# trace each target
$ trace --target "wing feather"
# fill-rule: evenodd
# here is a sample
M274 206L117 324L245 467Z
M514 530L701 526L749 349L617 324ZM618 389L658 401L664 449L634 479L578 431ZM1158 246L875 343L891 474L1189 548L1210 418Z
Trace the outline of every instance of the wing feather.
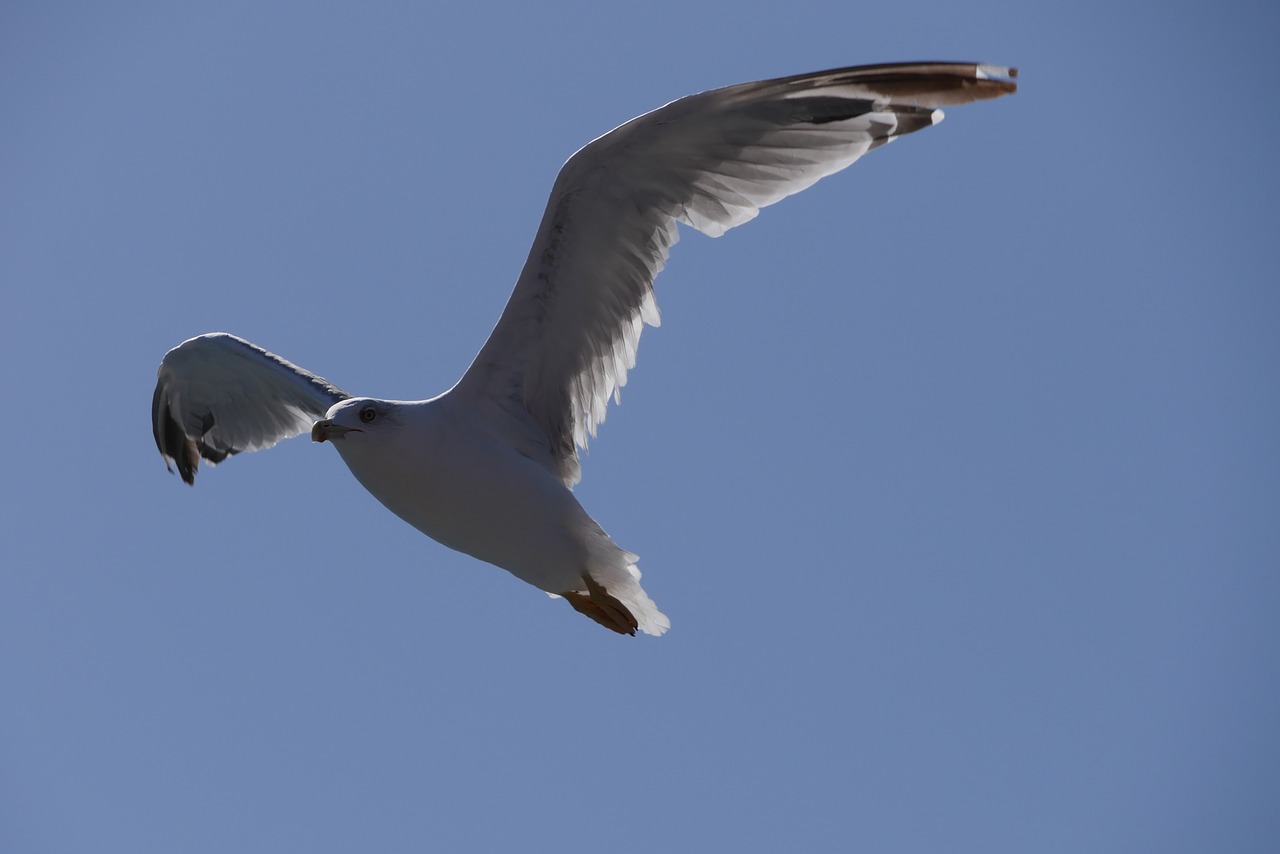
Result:
M847 68L734 86L686 97L625 123L579 150L561 169L527 261L496 328L452 394L485 396L524 424L531 420L546 438L546 446L529 449L529 457L545 461L568 486L580 478L577 448L585 448L633 368L641 330L660 321L651 285L678 239L677 221L713 237L755 217L760 210L849 165L875 147L940 121L938 106L996 97L1016 91L1015 69L967 63L904 63Z
M187 340L167 353L160 364L152 407L153 435L167 467L172 459L183 481L192 485L201 457L213 465L239 452L269 448L281 440L307 432L315 420L322 417L332 405L351 396L325 380L241 338L225 333L211 333Z

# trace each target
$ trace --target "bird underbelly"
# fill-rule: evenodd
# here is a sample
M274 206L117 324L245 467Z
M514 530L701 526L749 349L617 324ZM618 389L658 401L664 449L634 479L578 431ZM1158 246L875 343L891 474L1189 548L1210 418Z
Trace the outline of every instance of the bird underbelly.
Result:
M595 525L570 491L542 467L504 448L488 454L472 448L452 449L455 453L425 454L411 458L399 457L391 467L343 453L349 468L370 493L397 516L441 544L507 570L528 583L554 594L578 588L588 560L585 538Z

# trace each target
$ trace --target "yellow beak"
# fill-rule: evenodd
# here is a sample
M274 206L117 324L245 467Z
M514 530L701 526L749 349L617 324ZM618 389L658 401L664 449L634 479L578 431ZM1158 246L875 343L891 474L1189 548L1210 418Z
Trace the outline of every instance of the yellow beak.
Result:
M312 426L311 437L314 442L322 443L328 440L335 440L343 438L348 432L363 432L357 428L351 428L340 425L326 419L317 422Z

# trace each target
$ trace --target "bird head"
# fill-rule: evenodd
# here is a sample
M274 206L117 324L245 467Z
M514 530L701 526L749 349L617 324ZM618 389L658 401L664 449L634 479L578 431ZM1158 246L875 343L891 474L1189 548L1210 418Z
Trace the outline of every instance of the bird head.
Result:
M365 398L354 398L340 402L329 409L325 418L314 423L311 433L312 440L318 442L346 440L349 435L363 433L377 425L380 420L384 420L386 415L386 407L379 402Z

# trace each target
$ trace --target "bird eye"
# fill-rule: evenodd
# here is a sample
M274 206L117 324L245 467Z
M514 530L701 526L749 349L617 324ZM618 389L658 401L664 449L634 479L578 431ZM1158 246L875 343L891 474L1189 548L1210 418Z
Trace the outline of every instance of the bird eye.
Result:
M359 414L360 420L365 423L370 423L374 421L376 417L376 410L370 406L362 408Z

